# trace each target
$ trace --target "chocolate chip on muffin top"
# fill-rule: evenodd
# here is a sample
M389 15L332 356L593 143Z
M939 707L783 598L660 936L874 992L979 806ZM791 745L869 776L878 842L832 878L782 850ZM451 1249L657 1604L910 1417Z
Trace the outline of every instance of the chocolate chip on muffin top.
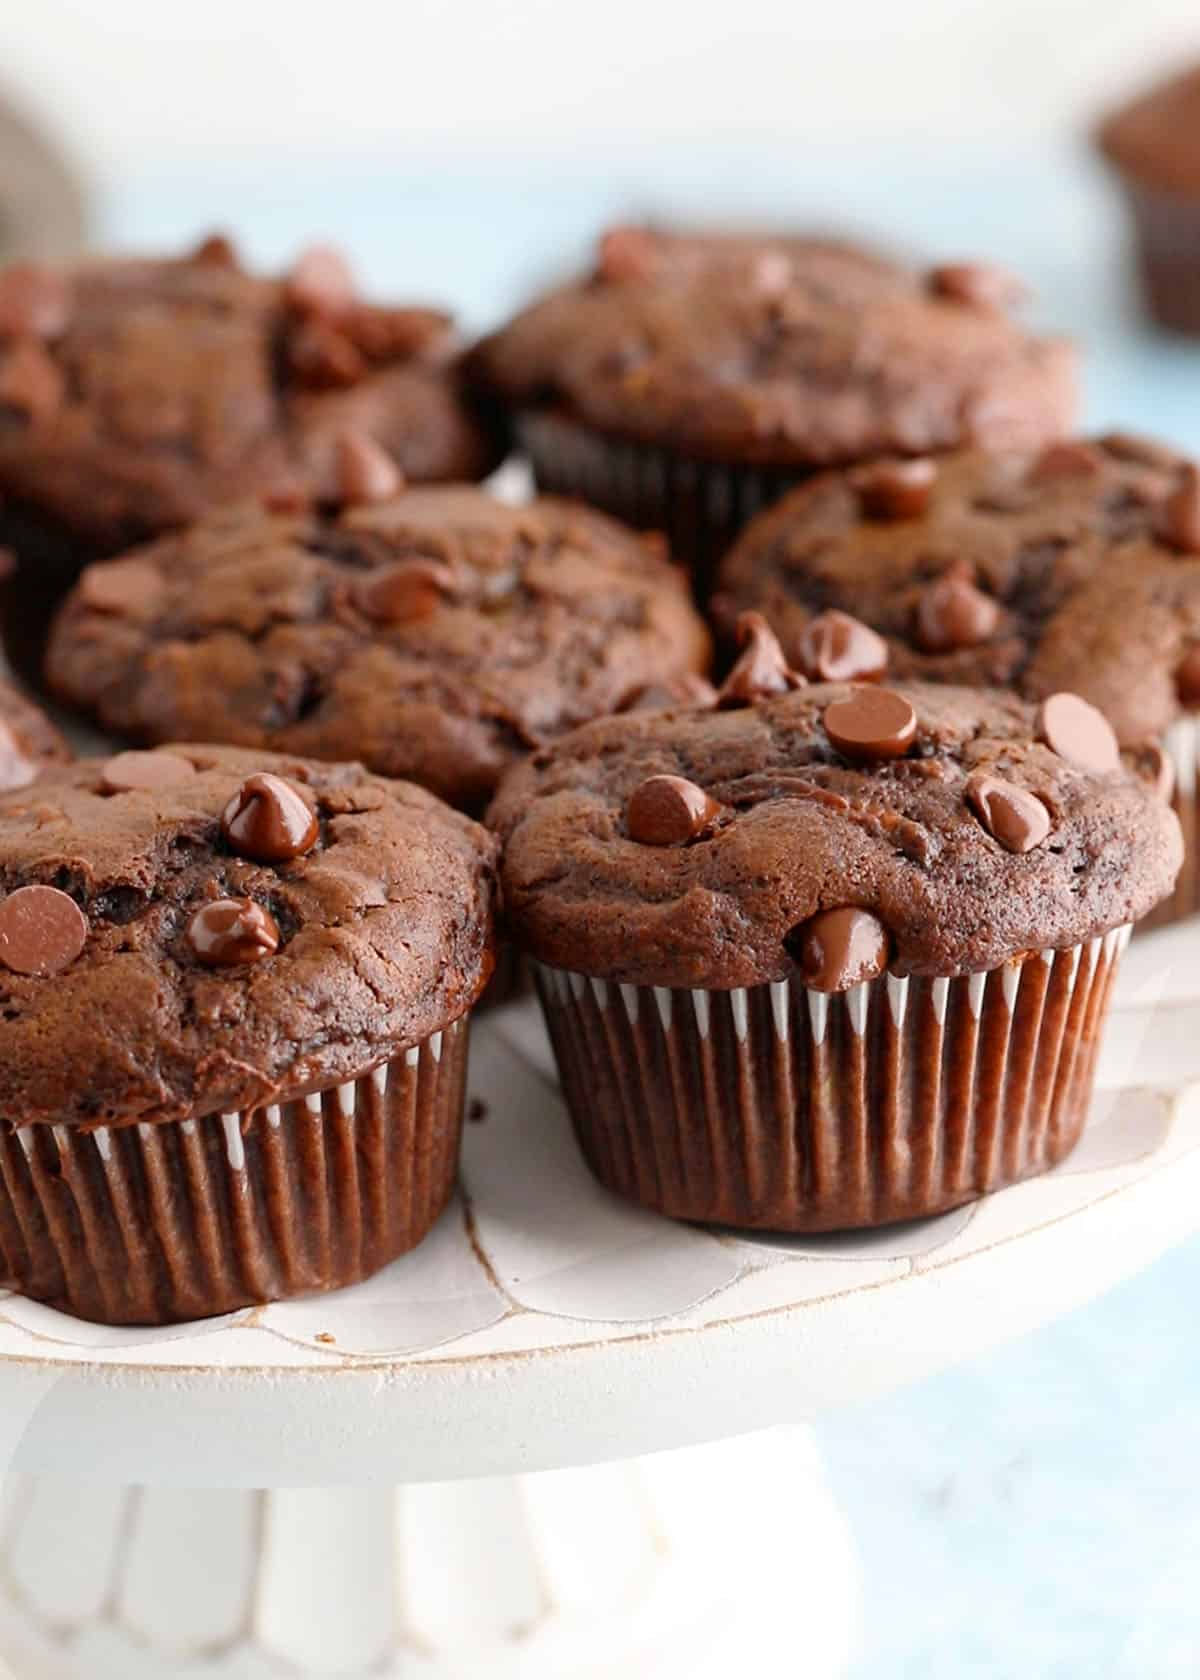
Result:
M513 772L503 786L488 819L504 840L503 889L514 937L534 956L555 966L632 984L723 989L801 976L818 989L842 990L886 968L899 975L954 976L991 969L1032 949L1068 948L1140 917L1167 893L1179 869L1182 849L1178 821L1142 768L1123 768L1106 721L1079 697L1059 695L1038 708L1014 696L890 681L888 686L827 683L745 698L741 705L614 718L583 727Z
M0 792L28 786L45 766L68 762L72 755L66 740L41 710L10 683L0 678Z
M943 265L922 276L851 245L813 238L675 233L645 228L612 229L601 241L595 271L537 301L471 353L470 368L480 384L517 409L557 410L605 434L653 443L702 458L795 467L952 448L969 441L1018 444L1054 436L1070 423L1075 401L1073 354L1062 341L1031 338L1007 314L1019 288L997 271L978 264ZM896 494L919 495L918 473L894 473Z
M347 431L371 438L410 480L478 477L494 464L495 446L460 399L450 318L436 309L368 304L339 254L320 247L302 255L282 280L263 279L244 272L227 240L208 240L182 260L90 261L66 273L27 263L0 270L0 490L76 530L100 550L112 549L184 523L237 496L325 500L338 493L339 440Z
M920 508L881 511L850 473L826 474L793 492L752 524L725 562L721 580L725 613L754 608L772 624L789 659L810 670L814 636L835 614L852 615L884 639L888 677L1014 687L1033 700L1064 690L1080 694L1105 713L1126 747L1161 734L1200 700L1200 563L1200 475L1193 464L1153 441L1115 434L1054 444L1040 452L960 453L938 460L927 500Z
M166 1120L269 1104L279 1089L316 1088L349 1079L458 1019L481 992L493 965L492 884L494 845L487 833L419 788L374 777L355 765L325 764L225 748L177 746L49 770L35 787L0 797L0 1004L6 1021L0 1087L4 1110L30 1121L108 1124Z
M359 758L381 774L410 776L467 809L482 806L505 768L531 748L596 715L646 701L647 689L695 679L708 662L709 640L678 571L630 531L584 508L546 498L513 509L470 487L423 488L326 516L239 509L144 549L137 556L86 569L55 627L46 668L56 690L95 712L106 727L139 741L214 739L332 758Z

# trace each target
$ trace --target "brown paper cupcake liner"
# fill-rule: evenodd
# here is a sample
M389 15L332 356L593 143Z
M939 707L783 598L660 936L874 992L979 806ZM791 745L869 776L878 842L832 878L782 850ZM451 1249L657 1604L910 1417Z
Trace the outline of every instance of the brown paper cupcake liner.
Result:
M1194 336L1200 335L1200 203L1160 194L1131 179L1124 180L1125 195L1133 220L1141 286L1146 309L1154 320L1170 330Z
M620 985L540 965L536 977L572 1121L591 1170L606 1187L645 1206L682 1219L780 1231L818 1231L873 1226L941 1212L1039 1172L1062 1160L1078 1141L1088 1110L1101 1029L1115 972L1131 930L1124 926L1072 950L1035 952L992 971L955 979L880 977L836 996L810 990L795 980L724 992Z
M1184 843L1184 862L1173 892L1137 925L1141 932L1173 923L1200 911L1200 810L1198 806L1198 779L1200 775L1200 719L1186 716L1177 720L1166 733L1161 743L1174 773L1173 807L1180 821Z
M697 600L706 601L714 584L717 566L749 520L809 475L804 470L728 464L690 458L662 448L612 438L557 415L530 411L517 418L517 438L531 462L539 490L583 499L638 529L657 529L666 536L673 556L691 570Z
M466 1017L360 1077L281 1104L187 1120L85 1130L78 1126L0 1122L0 1265L4 1285L79 1316L111 1324L159 1324L210 1316L307 1291L341 1287L365 1278L419 1242L445 1207L455 1184L466 1080L468 1025Z

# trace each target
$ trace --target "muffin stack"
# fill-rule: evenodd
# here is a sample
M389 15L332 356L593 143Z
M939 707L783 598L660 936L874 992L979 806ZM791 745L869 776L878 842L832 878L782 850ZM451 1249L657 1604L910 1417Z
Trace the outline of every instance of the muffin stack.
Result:
M461 356L442 311L366 304L342 258L318 247L278 281L246 275L227 241L210 238L186 259L0 274L0 493L32 651L52 692L100 725L115 753L75 764L24 699L7 701L0 815L0 1282L108 1322L168 1322L362 1277L421 1240L453 1189L471 1015L504 949L532 959L570 1113L592 1170L611 1189L674 1216L785 1231L874 1225L943 1210L1057 1163L1079 1138L1115 968L1132 926L1170 898L1184 851L1171 788L1194 854L1196 759L1189 709L1200 697L1200 474L1167 451L1133 440L1072 441L1073 353L1016 325L1020 288L998 269L952 264L921 275L840 243L616 229L601 241L596 267ZM529 454L542 494L515 508L470 483L495 463L505 431ZM1191 911L1199 891L1191 868L1171 912ZM48 637L37 625L66 589Z

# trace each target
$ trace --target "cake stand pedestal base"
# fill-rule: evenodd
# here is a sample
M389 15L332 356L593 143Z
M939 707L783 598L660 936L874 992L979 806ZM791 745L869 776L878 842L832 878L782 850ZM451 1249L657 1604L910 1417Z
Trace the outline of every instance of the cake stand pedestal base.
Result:
M849 1534L830 1496L809 1432L791 1428L591 1468L408 1486L226 1491L140 1488L14 1475L6 1483L0 1547L0 1653L21 1680L455 1680L686 1680L774 1669L792 1652L808 1680L834 1680L849 1665L858 1582Z

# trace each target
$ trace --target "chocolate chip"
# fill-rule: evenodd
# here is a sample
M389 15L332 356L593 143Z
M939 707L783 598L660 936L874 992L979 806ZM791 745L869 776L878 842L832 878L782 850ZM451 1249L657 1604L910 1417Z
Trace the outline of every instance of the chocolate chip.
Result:
M1038 736L1060 757L1079 768L1097 773L1104 773L1118 769L1120 765L1119 748L1115 734L1109 722L1099 710L1074 693L1063 691L1051 695L1041 704L1038 717Z
M719 690L717 704L724 709L743 706L805 686L806 678L789 667L777 637L761 614L751 611L740 613L737 622L737 639L743 651Z
M1046 484L1057 480L1094 477L1103 470L1103 459L1097 448L1081 440L1060 440L1048 444L1033 461L1028 475L1031 482Z
M339 500L345 505L381 503L399 494L404 490L404 475L392 458L367 433L348 431L339 435L336 446L336 467Z
M196 772L191 762L172 753L144 751L127 751L116 755L105 763L100 772L101 787L108 793L160 789L184 784L193 780Z
M788 943L805 985L814 990L831 993L843 992L860 983L878 977L887 968L890 952L890 939L887 929L875 915L860 908L846 907L820 911L789 937Z
M1173 762L1158 741L1147 741L1132 751L1132 766L1136 774L1149 784L1153 792L1166 803L1170 803L1174 795L1176 780Z
M73 899L57 889L42 884L18 888L0 902L0 962L11 971L22 975L42 977L62 972L76 960L85 946L89 932L87 919Z
M627 828L631 839L643 844L657 846L680 846L704 833L720 813L721 807L698 785L682 777L664 774L649 777L638 785L629 800L626 815Z
M307 248L296 260L285 282L285 296L290 306L302 314L331 318L336 318L348 312L354 304L356 287L353 271L340 251L331 246L318 244Z
M69 320L70 302L67 284L55 271L33 263L15 263L0 271L0 338L29 338L52 339L61 336Z
M930 290L938 297L973 308L995 311L1004 311L1022 302L1028 294L1022 281L998 266L978 263L955 263L936 266L929 273Z
M28 786L37 777L37 766L25 754L12 729L0 720L0 791L9 791Z
M240 267L235 246L229 237L219 232L215 232L203 238L191 253L187 260L195 265L236 270Z
M997 777L980 774L971 778L966 788L966 799L985 830L1010 852L1022 854L1034 849L1046 839L1051 829L1050 813L1040 798L1028 790Z
M368 373L368 364L362 352L346 334L326 320L315 318L303 322L287 339L287 365L299 382L318 391L348 388L360 382Z
M275 953L280 943L280 932L274 917L263 907L248 898L218 899L204 905L193 914L188 925L187 937L195 958L207 966L230 966L256 962Z
M964 577L946 576L936 580L923 591L917 603L915 618L915 633L918 644L925 652L941 654L979 645L994 636L1001 615L997 603Z
M1163 502L1158 523L1158 534L1170 545L1186 554L1200 554L1200 467L1190 462L1184 465L1178 485Z
M612 283L649 280L657 271L660 264L660 243L654 234L645 229L634 227L618 227L606 231L600 239L596 272L602 280Z
M77 597L83 605L97 612L142 619L152 616L160 604L164 593L164 584L161 574L150 563L129 559L91 565L81 573L77 587Z
M1192 642L1186 647L1182 658L1175 672L1176 689L1180 703L1187 709L1200 709L1200 642Z
M63 377L56 363L40 343L32 339L23 339L13 345L0 363L0 406L22 415L30 422L44 424L53 418L61 408L64 391Z
M927 510L937 478L936 462L926 458L878 461L857 469L852 475L852 483L869 517L886 520L902 520L919 518Z
M449 336L453 319L443 312L421 307L391 307L357 304L340 323L341 329L368 358L377 362L409 358L430 349Z
M357 581L354 590L354 598L361 611L374 622L387 625L414 622L430 616L440 605L444 596L453 593L455 577L450 567L433 560L414 559L400 562L369 573Z
M288 782L269 772L250 776L226 806L222 818L222 831L229 845L242 856L264 863L287 862L310 851L318 839L319 826L316 814L302 794Z
M1158 441L1137 434L1116 431L1105 434L1098 439L1099 446L1115 459L1132 464L1164 469L1174 469L1179 463L1179 455L1177 451Z
M917 721L915 710L905 697L891 690L861 687L849 696L826 707L822 721L830 742L839 753L850 759L866 761L900 757L908 752L916 736Z
M815 681L840 681L871 680L882 675L888 665L889 651L884 639L856 618L837 609L829 609L812 618L805 627L800 637L798 650L804 675Z

